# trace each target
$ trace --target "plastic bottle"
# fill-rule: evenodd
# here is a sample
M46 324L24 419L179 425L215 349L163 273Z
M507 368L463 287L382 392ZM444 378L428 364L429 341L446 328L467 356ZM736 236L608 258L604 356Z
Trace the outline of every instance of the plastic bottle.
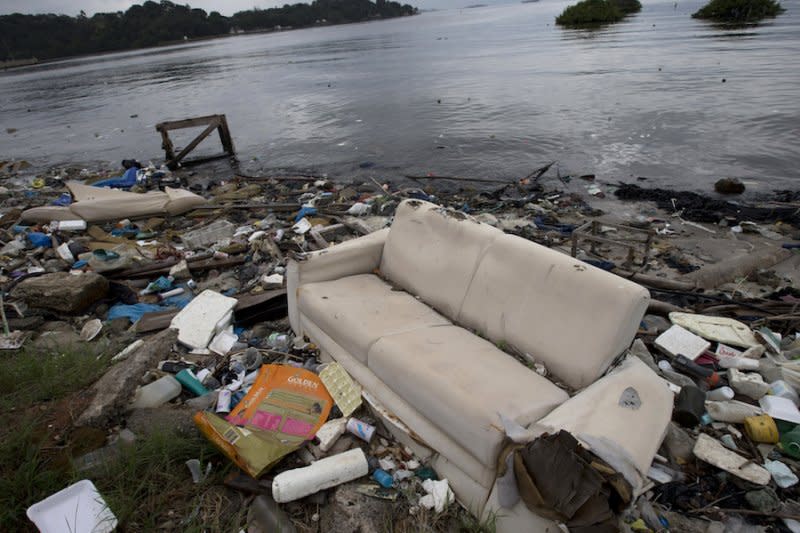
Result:
M719 357L718 363L721 368L725 368L727 369L734 368L742 370L759 370L759 361L754 359L739 357L723 356L725 357Z
M800 459L800 426L795 426L795 428L787 432L781 434L780 439L780 446L781 450L784 454L796 459Z
M777 380L770 383L770 394L788 399L792 401L797 405L800 401L797 391L789 384L783 380Z
M706 392L706 400L715 401L733 400L735 393L730 387L724 386L722 387Z
M383 487L388 489L392 487L394 482L392 475L381 469L376 469L373 473L371 477Z
M707 401L705 405L707 412L714 420L723 422L738 423L743 423L747 417L759 415L763 413L759 407L734 400L728 401Z
M711 369L702 366L682 355L677 355L672 362L674 369L695 378L704 380L712 387L718 384L720 380L719 375Z
M273 333L268 336L268 343L271 348L277 351L286 352L293 341L289 335L276 332Z
M185 388L197 396L203 396L209 392L189 369L184 369L176 374L175 379Z
M182 388L180 383L171 375L166 375L151 383L140 388L137 393L132 405L133 408L151 408L160 406L178 396L181 392Z
M321 459L308 466L282 472L275 477L272 484L272 494L276 502L284 503L296 500L325 489L348 482L366 475L368 471L368 464L366 456L359 447L348 451Z

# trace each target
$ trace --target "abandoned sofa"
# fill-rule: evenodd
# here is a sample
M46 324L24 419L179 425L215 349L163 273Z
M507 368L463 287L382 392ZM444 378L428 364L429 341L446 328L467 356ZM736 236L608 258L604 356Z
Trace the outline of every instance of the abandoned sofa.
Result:
M296 335L307 337L321 348L323 358L338 361L364 388L396 438L430 460L441 477L447 478L458 499L477 516L497 511L499 531L555 531L554 521L533 513L521 501L503 510L496 488L498 457L508 442L500 415L537 434L566 430L625 475L634 491L640 488L671 416L672 396L664 381L634 357L603 376L631 343L650 300L645 288L547 248L479 222L462 213L417 200L406 200L398 206L392 227L291 261L287 273L290 322ZM573 396L500 349L514 350L545 366L551 379L564 385Z

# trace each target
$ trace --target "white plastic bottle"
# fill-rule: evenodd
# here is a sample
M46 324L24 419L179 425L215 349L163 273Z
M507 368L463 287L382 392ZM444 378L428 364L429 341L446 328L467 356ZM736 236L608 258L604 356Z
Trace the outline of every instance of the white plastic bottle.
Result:
M172 375L166 375L157 380L139 389L132 404L132 408L150 408L157 407L167 402L181 394L182 386Z
M274 500L279 503L284 503L296 500L325 489L348 482L367 475L369 469L366 457L359 447L348 451L319 460L308 466L282 472L275 477L272 484L272 492Z

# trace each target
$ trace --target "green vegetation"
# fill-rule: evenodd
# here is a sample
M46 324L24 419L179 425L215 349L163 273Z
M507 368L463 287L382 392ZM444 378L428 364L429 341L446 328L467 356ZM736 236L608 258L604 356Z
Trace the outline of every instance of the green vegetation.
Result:
M572 27L589 27L618 22L628 15L640 11L642 6L639 0L582 0L576 4L568 7L556 18L556 23L563 26Z
M716 22L737 23L747 23L756 22L764 18L771 17L775 17L786 10L776 0L711 0L703 7L692 15L693 18L712 20Z
M107 351L107 344L98 342L90 345L51 347L32 344L17 352L8 352L0 356L0 412L16 407L23 407L37 402L57 400L76 390L80 390L92 383L99 377L108 365L110 356L97 356Z
M72 469L70 459L104 444L105 431L73 429L72 423L87 399L82 391L103 372L116 348L102 342L65 347L33 347L14 353L4 353L0 359L0 531L36 531L25 515L27 507L85 477ZM90 476L119 520L122 531L238 531L243 524L246 508L236 496L221 489L222 480L231 468L231 463L223 457L198 433L190 435L168 432L155 432L149 435L138 435L133 445L120 448L119 456L93 471ZM214 465L210 478L199 485L193 485L185 460L198 458L204 466L210 460Z
M268 9L256 9L239 12L230 17L225 17L215 11L208 14L203 10L163 0L159 2L147 1L140 5L133 5L126 12L98 13L89 18L83 13L77 17L51 14L39 15L15 14L0 16L0 60L16 60L30 58L42 60L84 54L132 49L189 39L209 37L245 31L299 28L322 24L336 24L416 14L416 8L393 1L379 0L375 3L369 0L315 0L310 4L299 3Z

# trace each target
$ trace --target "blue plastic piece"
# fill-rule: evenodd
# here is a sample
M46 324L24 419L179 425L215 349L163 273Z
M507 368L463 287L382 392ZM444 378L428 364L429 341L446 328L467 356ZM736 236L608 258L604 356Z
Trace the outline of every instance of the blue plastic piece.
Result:
M84 267L88 265L88 261L84 260L77 260L72 266L73 269L79 269Z
M302 206L295 218L295 222L299 222L303 217L317 214L317 209L313 207L307 206Z
M32 232L27 235L29 240L34 247L41 248L52 248L52 242L50 236L46 234L38 232Z
M138 168L132 167L125 171L125 173L121 176L99 181L93 184L93 186L98 187L125 188L129 188L133 186L137 183L137 174Z
M576 227L574 224L556 223L550 224L546 222L544 217L540 216L534 217L534 222L538 229L545 231L554 231L558 232L562 235L567 236L571 235Z
M160 304L182 309L188 305L195 296L190 292L184 292L184 293L164 299Z
M130 305L120 304L115 305L109 309L107 319L109 321L122 317L127 317L132 323L138 321L145 313L169 310L169 308L160 306L155 304L138 303Z
M60 206L67 206L71 205L72 201L72 197L70 193L62 193L59 197L51 202L51 205Z
M129 225L122 228L116 228L112 230L111 235L117 237L122 237L130 235L136 235L140 232L139 228L134 225Z

